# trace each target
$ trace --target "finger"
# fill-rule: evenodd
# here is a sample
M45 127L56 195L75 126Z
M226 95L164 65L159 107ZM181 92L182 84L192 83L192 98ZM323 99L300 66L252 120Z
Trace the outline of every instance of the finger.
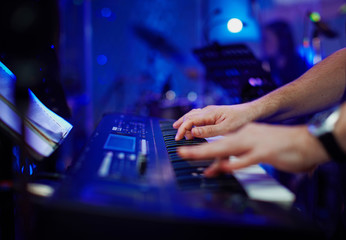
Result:
M191 130L193 126L192 124L190 125L184 125L184 122L178 129L177 133L176 134L175 139L176 141L180 140L184 137L187 132L191 132Z
M178 148L178 153L182 158L201 159L219 158L226 157L232 155L238 155L243 153L247 151L246 146L242 146L240 141L237 140L235 135L230 135L220 140L209 143L205 143L197 146L186 146Z
M207 177L214 177L218 175L219 171L218 172L219 168L219 161L217 160L215 160L209 167L204 170L204 176Z
M245 154L236 158L236 160L228 161L228 164L223 166L222 165L222 170L227 171L231 171L244 168L257 164L261 162L259 158L255 154L251 153L247 154Z
M177 129L178 128L179 128L184 121L185 118L193 113L202 110L198 108L199 109L193 109L187 113L185 114L176 121L173 123L173 127Z
M224 160L225 159L216 159L209 167L204 170L204 176L210 178L210 177L214 177L218 176L221 173L220 168L221 170L220 166Z
M194 139L194 137L191 132L192 131L186 131L185 136L186 140L190 140Z
M177 129L180 127L184 120L185 115L183 116L173 123L173 127Z
M248 154L239 158L237 156L236 160L231 160L228 158L223 158L212 164L207 168L204 171L205 178L206 177L215 177L222 173L231 173L235 170L251 166L259 163L257 158L255 158L253 154Z
M200 126L205 125L214 124L214 123L213 119L209 117L205 117L205 115L204 115L198 114L200 115L191 115L186 117L183 123L179 126L177 134L175 139L178 140L182 139L187 131L191 131L191 129L195 126Z
M200 127L196 127L191 130L193 136L196 137L203 138L212 137L220 135L223 135L225 132L225 130L221 124L216 124L218 125L209 125Z

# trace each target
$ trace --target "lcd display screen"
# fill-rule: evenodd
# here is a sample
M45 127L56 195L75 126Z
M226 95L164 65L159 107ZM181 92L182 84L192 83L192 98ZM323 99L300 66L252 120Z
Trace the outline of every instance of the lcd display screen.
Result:
M136 143L136 139L135 137L112 134L109 134L109 135L105 144L104 148L110 150L123 151L130 152L134 152L135 150Z

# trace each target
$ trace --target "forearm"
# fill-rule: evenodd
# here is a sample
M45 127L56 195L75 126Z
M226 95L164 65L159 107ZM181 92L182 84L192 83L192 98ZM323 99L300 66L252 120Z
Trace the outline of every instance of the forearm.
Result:
M346 47L333 54L312 68L296 80L276 90L261 98L250 103L255 112L255 120L276 121L287 119L319 111L329 107L341 101L346 87Z

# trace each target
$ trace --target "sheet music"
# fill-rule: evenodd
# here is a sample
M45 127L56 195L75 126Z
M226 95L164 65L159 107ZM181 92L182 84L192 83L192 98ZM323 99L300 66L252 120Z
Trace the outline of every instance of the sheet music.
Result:
M50 110L35 96L33 92L29 90L29 103L26 117L24 121L25 125L25 141L30 151L35 158L40 159L50 156L54 151L62 142L65 139L72 128L71 124ZM20 115L15 105L14 92L16 77L4 64L0 62L0 126L11 135L14 139L18 140L21 135L21 120Z

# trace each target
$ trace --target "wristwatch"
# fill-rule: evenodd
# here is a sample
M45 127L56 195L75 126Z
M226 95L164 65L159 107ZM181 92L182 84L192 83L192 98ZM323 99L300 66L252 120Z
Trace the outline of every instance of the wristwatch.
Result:
M316 137L322 144L325 149L329 155L334 161L341 162L346 162L346 153L342 149L336 139L333 132L335 128L335 125L340 115L340 108L341 107L337 106L320 113L314 116L310 122L308 128L309 132Z

